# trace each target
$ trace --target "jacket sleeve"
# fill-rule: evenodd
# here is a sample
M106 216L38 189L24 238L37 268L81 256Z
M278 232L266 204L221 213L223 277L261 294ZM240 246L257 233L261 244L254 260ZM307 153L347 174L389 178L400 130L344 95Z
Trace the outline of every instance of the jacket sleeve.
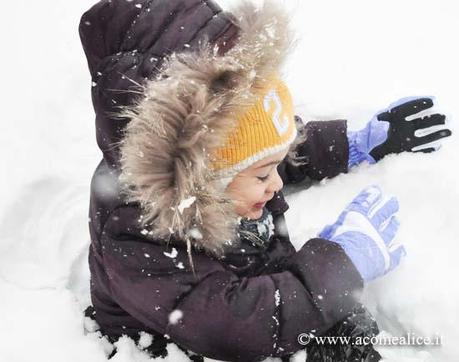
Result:
M193 252L193 260L196 274L194 276L188 264L186 248L156 244L134 233L120 229L113 219L125 217L122 209L118 209L114 218L109 218L102 239L103 258L113 297L122 308L145 325L160 333L168 335L172 341L198 354L219 360L246 361L262 360L268 356L282 356L302 349L297 340L299 332L321 334L349 314L358 301L358 295L363 286L363 282L354 266L339 245L322 239L312 239L286 261L283 270L275 273L250 277L239 277L221 262L203 253Z
M296 120L299 127L299 131L300 135L305 135L305 140L298 144L295 149L297 155L304 159L304 165L293 165L289 156L280 164L278 169L284 184L295 183L302 182L306 177L315 180L321 180L325 178L331 178L341 173L345 173L348 169L349 147L347 136L347 123L345 120L319 121L309 122L304 125L300 117L296 116Z

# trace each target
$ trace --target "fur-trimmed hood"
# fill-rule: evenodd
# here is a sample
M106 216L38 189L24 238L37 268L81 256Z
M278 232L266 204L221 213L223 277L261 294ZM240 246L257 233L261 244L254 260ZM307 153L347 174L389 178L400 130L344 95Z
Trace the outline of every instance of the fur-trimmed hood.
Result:
M127 201L137 201L142 209L142 225L148 229L153 237L168 239L172 237L186 241L189 252L193 246L218 256L224 253L225 246L237 242L235 237L238 221L233 205L209 167L209 151L223 144L226 136L233 128L235 115L254 103L256 92L272 74L280 71L280 67L292 45L286 11L273 2L265 2L261 8L245 1L232 11L234 21L240 30L236 44L223 55L219 55L218 46L203 41L196 50L172 54L163 65L156 79L150 80L141 86L142 96L131 106L124 108L121 115L130 119L120 145L121 181Z

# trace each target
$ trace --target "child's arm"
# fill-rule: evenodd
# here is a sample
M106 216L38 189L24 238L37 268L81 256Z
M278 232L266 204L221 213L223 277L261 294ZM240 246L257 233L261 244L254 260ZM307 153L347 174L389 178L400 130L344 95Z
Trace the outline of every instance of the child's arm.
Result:
M331 178L341 173L345 173L348 169L349 149L349 145L347 137L347 122L344 120L322 121L314 121L303 124L300 117L296 116L299 132L299 138L304 140L296 146L295 151L301 163L298 165L293 162L291 157L288 155L278 167L279 173L285 184L297 183L303 181L306 177L315 180L320 180L326 178Z
M169 335L172 341L199 354L216 359L229 360L254 360L261 357L285 355L304 348L297 340L300 333L321 334L348 315L356 305L363 283L361 276L342 248L336 243L322 239L311 239L286 262L283 270L272 274L240 278L223 263L203 253L193 253L196 278L189 267L186 248L176 246L175 252L170 246L167 254L165 245L128 230L120 230L111 216L102 238L103 259L109 279L112 296L121 307L145 325L160 333ZM123 218L130 208L122 208L114 211L115 216Z
M433 107L434 97L419 98L411 97L398 100L385 109L378 112L362 130L353 132L348 130L345 121L308 122L304 127L297 116L300 127L306 134L306 140L302 141L296 148L298 156L303 157L305 165L296 165L292 163L292 158L288 156L279 167L279 172L285 184L299 182L307 177L313 180L320 180L327 177L331 178L365 161L373 164L391 153L412 152L431 152L439 149L439 140L451 135L451 131L445 127L445 115L439 113L423 115L419 114L428 110ZM429 127L439 127L436 131L429 131Z

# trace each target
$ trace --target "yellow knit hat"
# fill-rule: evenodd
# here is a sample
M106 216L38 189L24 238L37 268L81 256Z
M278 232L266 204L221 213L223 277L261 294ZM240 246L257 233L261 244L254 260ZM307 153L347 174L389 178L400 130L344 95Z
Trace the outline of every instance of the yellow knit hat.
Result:
M211 167L220 178L227 178L227 184L239 172L266 157L288 148L295 139L297 134L294 118L293 104L291 95L287 86L278 76L274 75L266 82L257 95L257 102L237 118L236 126L232 133L228 136L224 145L213 151Z

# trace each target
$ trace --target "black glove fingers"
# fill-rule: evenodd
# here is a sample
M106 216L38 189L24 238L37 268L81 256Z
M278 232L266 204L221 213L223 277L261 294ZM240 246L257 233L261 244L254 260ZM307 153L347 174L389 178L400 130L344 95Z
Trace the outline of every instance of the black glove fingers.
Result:
M418 152L431 152L437 150L436 146L430 144L434 142L451 135L451 130L445 128L446 119L445 115L432 112L424 112L433 114L421 115L420 113L433 107L434 103L432 98L426 97L419 98L405 101L403 100L398 101L399 105L393 107L377 115L378 121L388 121L390 125L386 140L381 144L373 148L369 153L376 161L382 159L385 155L393 153L400 153L405 151ZM417 149L423 147L425 149ZM407 120L408 116L410 120Z
M445 124L446 116L442 114L432 114L434 115L429 115L421 118L417 118L412 120L413 124L416 130L432 127L432 126L443 125Z
M380 121L384 121L391 122L393 121L393 117L391 113L389 112L384 112L377 115L377 119Z
M452 134L451 130L447 129L442 129L444 130L437 131L422 137L416 137L413 143L415 147L429 143L433 142L438 140L449 136Z
M430 147L428 148L422 149L414 151L412 151L410 152L417 153L421 152L424 153L430 153L435 151L438 150L432 147Z
M402 117L404 118L408 116L413 115L427 109L431 108L433 105L432 99L428 98L419 98L402 104L391 109L390 113L394 114L397 118Z

